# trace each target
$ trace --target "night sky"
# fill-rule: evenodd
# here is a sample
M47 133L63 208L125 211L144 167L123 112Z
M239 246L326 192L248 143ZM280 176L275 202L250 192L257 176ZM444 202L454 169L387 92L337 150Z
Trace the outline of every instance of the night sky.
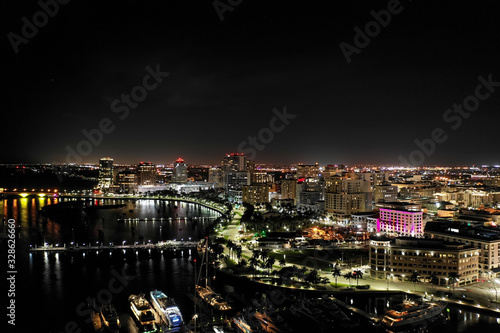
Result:
M97 128L102 119L109 118L114 128L80 161L96 163L101 156L112 156L117 164L144 161L171 163L180 155L189 163L219 163L225 153L236 152L241 143L270 125L274 108L296 115L255 157L256 163L343 163L402 164L398 156L408 156L417 147L413 140L429 139L434 128L442 128L448 140L435 144L435 152L426 156L424 164L500 164L499 126L500 122L500 87L479 103L479 108L460 124L442 119L447 110L475 93L479 75L500 82L500 3L496 1L400 1L399 13L391 15L391 21L347 62L338 44L344 42L354 46L355 26L364 31L366 23L374 20L370 11L387 10L388 1L266 1L244 0L231 11L224 12L222 22L211 1L122 1L72 1L59 7L59 11L26 44L20 43L17 55L7 35L11 32L22 37L23 16L33 23L33 15L42 9L35 1L7 0L2 3L3 90L1 163L67 162L67 147L74 149L85 138L81 131ZM138 85L142 86L149 66L170 74L126 115L112 111L111 104Z

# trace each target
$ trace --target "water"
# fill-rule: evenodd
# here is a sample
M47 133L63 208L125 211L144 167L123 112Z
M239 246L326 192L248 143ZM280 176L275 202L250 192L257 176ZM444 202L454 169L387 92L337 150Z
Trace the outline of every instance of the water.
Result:
M38 213L43 206L73 200L69 199L28 197L24 198L9 198L0 201L0 210L2 218L14 218L20 226L16 257L18 272L16 284L16 315L18 331L27 331L35 329L40 332L92 331L88 321L88 302L93 298L108 300L109 296L119 312L124 332L136 332L136 326L130 316L127 299L130 294L147 293L154 289L162 290L169 296L174 297L186 319L190 319L194 306L187 296L188 292L192 293L194 284L194 249L159 251L117 250L55 253L43 252L28 253L29 246L41 245L45 242L49 244L69 245L73 242L80 245L99 242L107 244L132 244L136 242L153 243L163 240L176 239L196 240L203 236L206 229L219 214L212 210L193 204L155 200L111 200L85 201L85 205L124 204L125 208L90 210L73 210L45 218ZM116 276L126 276L125 283L120 283ZM149 219L146 221L128 221L129 218ZM73 330L72 321L78 327ZM119 222L122 217L126 222Z
M478 313L467 311L453 305L449 304L443 313L443 316L437 321L428 327L430 333L437 333L446 330L451 332L464 333L474 333L484 329L500 330L500 318L482 313ZM396 304L402 303L404 296L401 294L396 294L389 296L379 294L379 295L371 294L369 297L360 295L339 297L339 299L347 304L352 305L377 317L382 316L385 312Z

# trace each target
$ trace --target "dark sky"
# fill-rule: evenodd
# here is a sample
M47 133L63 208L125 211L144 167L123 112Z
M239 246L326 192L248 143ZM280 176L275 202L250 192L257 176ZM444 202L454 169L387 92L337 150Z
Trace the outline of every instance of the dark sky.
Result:
M4 101L2 115L3 142L0 162L66 162L67 146L74 148L85 138L81 131L96 129L103 118L110 118L115 130L103 135L102 142L90 146L90 154L81 157L84 162L96 162L100 156L111 156L119 163L146 161L170 164L180 155L189 163L218 163L225 153L232 152L248 137L269 126L275 108L297 116L256 155L256 163L346 163L401 164L398 155L407 157L417 147L413 141L428 139L435 128L442 128L448 137L444 143L436 143L434 152L425 157L424 164L500 164L500 88L480 103L478 109L454 129L442 119L445 111L474 93L480 75L500 82L500 3L496 1L401 1L402 10L357 54L353 54L349 65L339 46L342 41L354 45L355 27L363 29L373 18L369 11L387 9L388 1L268 1L244 0L220 20L211 0L155 1L72 1L59 7L59 12L15 53L8 36L9 31L22 36L23 15L31 22L41 7L34 1L5 0L2 12ZM111 102L141 84L147 73L145 66L157 67L169 74L124 120L111 110Z

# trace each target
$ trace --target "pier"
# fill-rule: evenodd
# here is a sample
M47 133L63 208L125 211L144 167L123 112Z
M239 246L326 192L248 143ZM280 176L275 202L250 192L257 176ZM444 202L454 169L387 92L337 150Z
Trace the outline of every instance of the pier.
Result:
M41 247L34 246L30 246L29 252L65 252L88 251L94 251L113 250L120 249L125 250L132 249L130 250L147 249L161 249L159 250L167 249L179 249L196 248L198 241L186 240L171 240L167 241L161 242L155 244L147 243L149 244L117 245L92 245L90 244L86 245L66 247L67 246L39 246Z

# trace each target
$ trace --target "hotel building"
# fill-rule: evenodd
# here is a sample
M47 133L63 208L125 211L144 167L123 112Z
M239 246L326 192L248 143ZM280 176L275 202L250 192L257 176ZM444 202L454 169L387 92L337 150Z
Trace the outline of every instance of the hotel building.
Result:
M388 279L388 283L392 280L404 280L410 276L415 272L419 274L423 281L430 281L431 277L436 276L438 284L446 284L450 273L456 273L459 277L459 283L471 283L476 282L479 277L479 253L478 249L472 246L456 242L447 242L442 240L420 239L405 237L391 239L383 237L371 237L369 247L370 277L380 279Z

